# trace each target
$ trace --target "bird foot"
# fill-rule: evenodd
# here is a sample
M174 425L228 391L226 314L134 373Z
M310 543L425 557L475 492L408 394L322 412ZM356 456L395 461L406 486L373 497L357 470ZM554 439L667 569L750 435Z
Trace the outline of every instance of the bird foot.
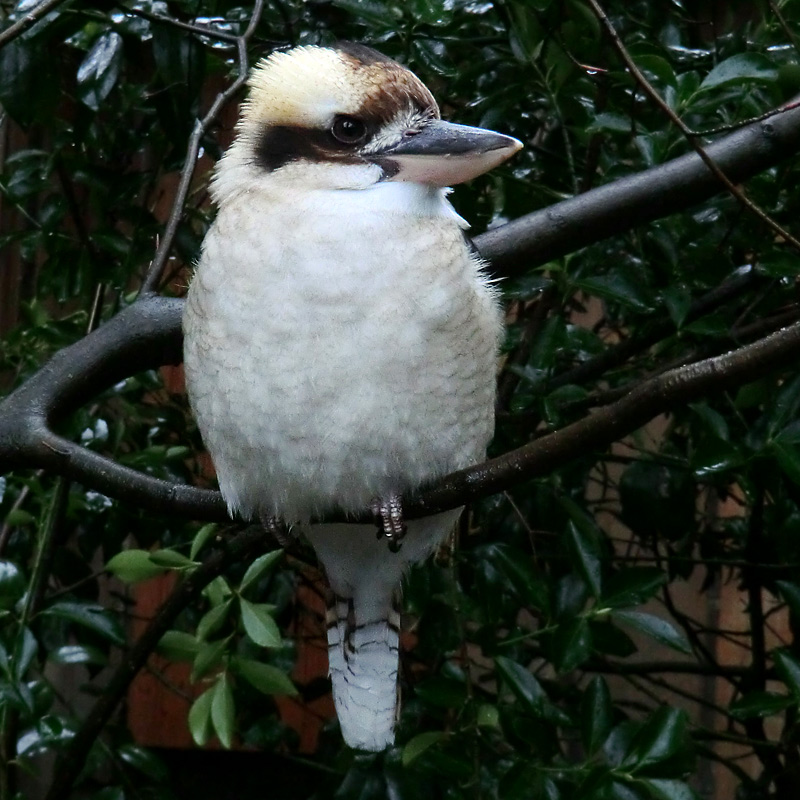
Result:
M260 514L260 520L262 525L277 541L281 547L286 548L290 541L290 530L283 520L274 516L266 514Z
M377 539L386 538L390 552L398 552L407 531L407 527L404 521L401 497L393 493L384 498L379 498L372 502L371 509L378 529L377 534Z

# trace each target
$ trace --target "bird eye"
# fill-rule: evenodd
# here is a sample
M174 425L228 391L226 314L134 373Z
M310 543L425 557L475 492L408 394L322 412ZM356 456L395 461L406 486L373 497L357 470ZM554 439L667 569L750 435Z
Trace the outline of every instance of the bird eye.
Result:
M366 135L366 125L360 120L352 116L338 115L334 120L331 130L332 135L341 143L350 145L358 143L364 139Z

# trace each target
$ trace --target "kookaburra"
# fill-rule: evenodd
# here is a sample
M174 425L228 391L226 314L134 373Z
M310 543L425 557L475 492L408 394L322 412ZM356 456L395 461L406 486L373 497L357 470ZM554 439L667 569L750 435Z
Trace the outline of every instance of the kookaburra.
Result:
M493 431L496 359L502 326L497 296L462 232L467 226L446 199L447 187L487 172L517 151L522 143L495 132L443 122L432 94L411 71L366 46L342 43L333 47L306 46L271 54L253 70L235 139L216 168L211 191L219 212L205 239L184 312L185 366L191 404L231 514L295 525L312 543L330 584L329 663L335 702L344 739L351 747L378 752L393 742L396 711L399 618L394 605L408 565L426 558L453 528L459 510L401 523L400 495L481 460ZM307 524L335 510L363 517L372 507L379 512L385 537L365 524Z

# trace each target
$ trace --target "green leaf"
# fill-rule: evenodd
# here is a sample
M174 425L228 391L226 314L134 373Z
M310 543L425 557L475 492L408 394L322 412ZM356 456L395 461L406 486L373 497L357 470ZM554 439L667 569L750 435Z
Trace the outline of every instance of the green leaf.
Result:
M60 716L52 714L46 714L38 719L33 727L23 732L17 741L18 754L28 757L63 747L67 743L74 737L75 731L70 722Z
M645 73L647 77L651 79L655 78L657 82L662 83L665 87L669 86L673 87L677 87L677 79L674 71L670 63L663 57L653 54L637 54L635 57L637 67Z
M163 782L169 779L169 773L163 762L149 750L134 744L125 744L118 748L117 753L124 762L156 781Z
M415 694L426 703L441 708L463 708L468 699L468 691L464 681L437 675L433 675L421 681L415 686Z
M14 676L17 681L23 681L26 673L38 651L38 643L32 632L29 628L25 627L17 634L22 637L17 649L17 657L14 666Z
M250 683L256 689L267 695L294 695L298 693L296 688L288 676L281 670L271 665L262 663L251 659L236 657L231 660L232 669Z
M282 643L279 629L269 611L271 607L265 604L255 604L239 597L242 623L247 634L252 641L263 647L280 647Z
M172 549L159 549L149 554L150 561L157 566L169 569L185 569L183 568L198 566L199 562L195 561L180 553Z
M662 297L670 316L677 329L681 328L691 307L691 293L687 286L683 284L677 284L665 288L662 293Z
M208 523L199 529L192 542L189 559L194 560L207 541L215 534L219 526L215 523Z
M274 565L283 554L283 549L279 549L266 553L259 557L249 566L244 575L241 582L240 587L241 592L245 591L249 586L260 578L270 567Z
M209 601L212 606L217 606L225 602L227 598L232 596L233 592L228 583L223 576L217 576L205 587L202 593Z
M700 85L698 92L706 91L713 88L736 85L749 82L774 83L778 77L778 71L773 62L763 55L756 53L739 53L728 58L718 64L706 77Z
M123 39L116 31L106 31L97 38L79 67L77 73L77 81L78 97L86 106L97 111L118 80L122 58Z
M800 485L800 448L793 444L775 439L770 444L769 449L775 457L783 472L791 479L793 483Z
M150 557L150 552L142 549L129 549L118 553L110 559L106 565L106 569L122 581L128 583L133 583L149 579L165 572L165 567L154 564Z
M783 681L794 696L796 701L800 701L800 661L786 649L780 649L772 653L776 670Z
M196 682L200 678L222 662L223 657L229 645L229 637L218 641L202 645L194 659L191 675L192 682Z
M419 734L413 737L404 747L402 753L402 762L403 766L407 766L432 746L443 740L447 734L442 731L427 731Z
M775 583L779 589L782 597L789 607L792 614L800 618L800 584L779 580Z
M745 459L739 449L733 443L709 436L702 439L699 445L692 454L690 464L695 475L700 478L713 474L736 468L744 463Z
M216 733L222 745L228 750L232 746L235 723L235 709L233 693L226 674L222 675L213 688L211 707L211 719Z
M227 617L232 604L232 599L229 600L211 609L203 616L198 624L196 634L198 639L202 640L206 640L209 635L217 631L222 625Z
M65 601L57 601L40 613L44 615L64 619L92 630L115 644L124 645L126 640L120 623L116 615L97 604Z
M48 658L55 663L66 664L83 664L104 665L108 663L108 659L104 653L97 648L85 645L64 645L52 651L48 654Z
M596 115L594 119L586 128L586 133L608 132L620 133L630 135L633 129L633 124L630 118L622 114L614 112L603 112Z
M729 441L730 437L729 427L725 417L706 403L693 403L688 406L696 416L701 424L705 435L710 435L714 438L725 441Z
M600 676L595 676L585 691L582 700L580 709L581 719L581 733L583 745L588 755L592 755L600 749L611 731L613 719L613 708L610 693L606 681Z
M606 583L604 596L598 601L598 605L607 608L618 608L628 606L641 605L654 596L658 589L667 582L667 575L662 570L652 567L636 567L624 569L613 575Z
M23 126L27 126L35 120L44 120L52 117L59 98L60 81L55 66L58 62L48 46L38 41L32 40L27 37L21 37L5 44L0 50L0 103L13 119ZM30 102L33 97L37 102Z
M394 28L402 15L401 7L378 0L333 0L334 5L347 11L353 15L362 19L366 22L379 27Z
M600 596L602 589L602 574L601 551L597 536L588 525L576 525L573 519L567 523L566 534L566 541L575 559L575 563L594 596Z
M538 572L532 565L530 556L522 551L502 543L488 545L481 550L481 556L489 560L503 577L509 582L523 603L545 611L549 610L549 603L547 578Z
M188 723L190 732L195 743L201 747L207 743L210 735L211 707L216 687L212 687L199 696L194 702L191 707L188 716Z
M552 658L554 665L559 673L565 673L574 669L587 660L591 653L591 634L587 620L581 617L561 623L553 634L552 643Z
M615 302L640 312L649 312L653 310L652 301L643 291L641 283L636 283L624 275L616 272L608 275L601 275L576 281L576 286L591 295L610 301Z
M500 716L498 708L495 704L483 703L477 708L476 719L476 723L478 727L495 728L500 728Z
M15 563L8 560L0 560L0 609L12 609L25 593L26 587L26 582L24 576Z
M615 621L622 622L651 637L662 644L684 653L691 654L692 650L690 644L683 635L664 619L648 613L632 611L614 611L611 616Z
M528 670L516 662L504 656L499 656L494 659L497 671L502 680L528 712L536 716L541 715L546 695L538 681Z
M687 713L680 709L663 706L654 712L642 726L638 736L634 740L632 749L626 756L623 763L634 773L650 765L665 761L679 754L685 746L686 737Z
M648 779L643 781L643 785L646 786L655 800L698 800L698 795L684 782L675 780L655 779Z
M756 717L766 717L775 715L796 704L796 698L791 695L781 695L767 691L759 690L747 693L737 700L730 704L729 709L730 714L737 719L746 719Z
M185 632L176 630L169 630L163 635L157 647L157 652L172 661L193 661L201 649L202 645L195 636Z

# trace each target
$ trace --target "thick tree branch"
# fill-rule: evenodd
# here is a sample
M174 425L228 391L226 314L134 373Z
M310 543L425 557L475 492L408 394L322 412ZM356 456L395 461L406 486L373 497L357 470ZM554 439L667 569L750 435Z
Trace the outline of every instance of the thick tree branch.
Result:
M160 480L120 465L53 433L51 427L80 405L127 376L143 370L181 362L180 300L146 296L86 338L60 352L26 383L0 403L0 472L17 467L44 468L70 477L108 495L154 511L175 513L200 519L223 520L227 514L218 493ZM789 362L797 353L795 326L739 351L666 374L645 383L618 402L573 425L506 456L451 476L407 505L411 517L460 505L471 498L488 495L517 481L544 474L592 447L601 447L635 429L655 415L719 387L745 382ZM722 189L696 154L689 154L666 164L591 191L477 237L476 243L498 272L509 274L531 267L632 227L693 205ZM706 149L731 178L740 180L767 168L800 149L800 109L796 108L725 137ZM764 351L772 359L755 364L750 353Z
M180 317L182 303L178 300L150 297L140 300L86 338L58 353L43 369L0 404L0 470L22 466L43 468L71 477L109 495L154 511L176 513L200 519L222 520L226 515L219 493L171 483L129 469L52 433L48 427L85 400L133 372L181 362ZM493 460L452 474L416 497L406 499L406 514L410 519L459 506L470 500L485 497L521 481L543 476L585 453L603 447L639 428L653 417L708 394L753 381L777 369L797 363L800 358L800 322L755 343L726 354L676 369L641 383L621 399L560 430Z

